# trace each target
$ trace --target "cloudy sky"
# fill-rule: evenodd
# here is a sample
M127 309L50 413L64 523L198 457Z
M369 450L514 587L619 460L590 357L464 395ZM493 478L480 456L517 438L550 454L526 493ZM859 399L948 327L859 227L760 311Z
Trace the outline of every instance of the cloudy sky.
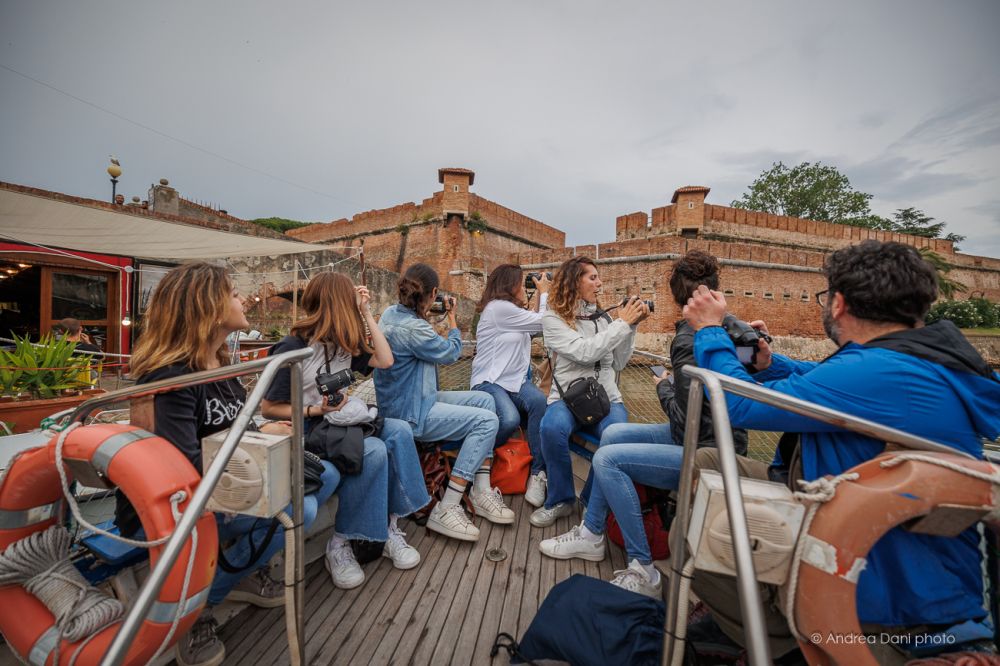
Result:
M0 0L0 179L86 197L108 198L107 157L113 152L123 164L119 193L144 196L150 184L164 176L188 198L212 202L241 217L279 216L310 221L327 221L428 196L439 188L436 168L455 165L477 171L474 192L565 230L571 244L613 241L615 216L667 204L675 187L693 183L712 187L708 202L728 205L772 162L822 161L840 168L856 188L874 194L873 210L887 216L898 207L915 206L968 237L963 251L1000 257L1000 3L995 1L677 2L528 1L480 2L179 1L171 2Z

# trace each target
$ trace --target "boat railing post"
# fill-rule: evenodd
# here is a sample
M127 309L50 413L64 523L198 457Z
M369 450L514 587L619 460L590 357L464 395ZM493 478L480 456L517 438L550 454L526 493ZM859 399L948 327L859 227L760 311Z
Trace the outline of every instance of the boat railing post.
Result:
M299 362L291 364L290 371L292 414L292 495L295 551L293 592L295 615L295 624L297 636L298 660L291 663L305 664L304 611L304 561L305 542L304 513L304 441L303 432L304 428L302 386L302 369Z
M702 380L693 376L689 389L688 408L685 424L685 436L678 492L677 509L669 537L670 541L670 569L668 595L666 601L665 625L662 663L666 666L672 662L673 649L683 649L683 645L676 645L674 632L677 619L681 580L680 573L684 569L687 546L686 541L689 522L693 479L694 459L699 439L700 421L703 399Z
M209 383L214 372L219 377L249 375L257 366L264 368L254 388L230 429L217 455L209 466L165 546L158 561L143 585L102 660L102 666L120 666L149 610L202 513L224 470L278 370L288 365L292 366L292 377L301 380L301 361L312 356L312 348L287 352L277 356L246 364L241 368L231 368L229 374L216 369L193 374L198 383ZM186 383L175 378L156 383L161 392ZM300 450L297 463L298 469L297 483L300 502L302 494L302 455ZM301 381L299 381L298 405L293 407L293 414L297 412L301 420ZM141 394L133 387L119 393ZM296 519L301 520L301 503L296 510Z

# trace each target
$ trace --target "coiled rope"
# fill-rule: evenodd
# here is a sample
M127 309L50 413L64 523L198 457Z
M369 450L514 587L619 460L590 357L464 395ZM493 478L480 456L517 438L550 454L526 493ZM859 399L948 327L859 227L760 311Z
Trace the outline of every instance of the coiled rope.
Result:
M54 616L59 635L55 645L53 663L59 664L59 647L62 640L73 642L86 638L76 649L70 661L71 666L85 646L103 629L119 619L125 611L121 602L88 583L72 563L69 556L72 538L62 525L54 525L42 532L37 532L10 545L0 556L0 585L19 584L43 603ZM69 481L63 465L62 451L67 435L81 425L78 421L60 432L55 449L55 461L65 499L78 523L95 532L135 547L150 548L167 542L173 533L152 541L128 539L96 527L83 518L69 486ZM191 533L191 548L179 598L186 601L198 543L198 531L196 526ZM154 662L170 644L182 617L185 603L179 603L169 630L149 663ZM171 512L176 525L181 518L180 503L187 499L186 492L178 491L170 497Z

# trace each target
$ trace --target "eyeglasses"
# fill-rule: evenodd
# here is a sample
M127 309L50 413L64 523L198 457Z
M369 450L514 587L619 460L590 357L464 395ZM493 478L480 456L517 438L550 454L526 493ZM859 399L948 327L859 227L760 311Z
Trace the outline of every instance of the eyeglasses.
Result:
M826 301L827 303L829 293L829 289L815 293L815 298L817 302L821 307L825 307Z

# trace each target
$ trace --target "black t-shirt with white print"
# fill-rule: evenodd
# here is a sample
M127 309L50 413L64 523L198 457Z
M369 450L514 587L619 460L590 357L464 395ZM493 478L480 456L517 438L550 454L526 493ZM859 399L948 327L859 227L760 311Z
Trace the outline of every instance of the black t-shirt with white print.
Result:
M198 471L202 473L202 459L201 440L205 437L230 427L243 407L247 394L237 378L207 384L187 387L154 396L154 433L170 442L188 458ZM125 497L119 492L116 499L116 522L124 535L134 533L139 527L137 516ZM137 384L144 384L195 372L189 366L178 363L151 371L137 380Z

